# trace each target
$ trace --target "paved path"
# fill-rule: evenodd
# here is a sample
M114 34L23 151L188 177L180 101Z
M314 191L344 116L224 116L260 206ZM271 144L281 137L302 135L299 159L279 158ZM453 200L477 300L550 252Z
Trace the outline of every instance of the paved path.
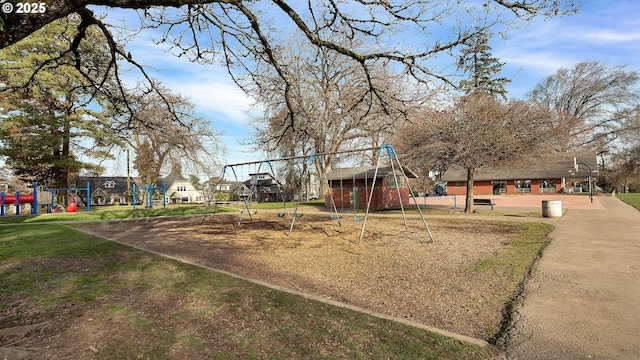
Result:
M602 196L598 198L598 206L568 209L562 217L552 223L556 228L551 235L553 240L546 250L525 287L523 297L514 317L515 321L506 342L505 357L510 360L561 359L640 359L640 212L615 198Z

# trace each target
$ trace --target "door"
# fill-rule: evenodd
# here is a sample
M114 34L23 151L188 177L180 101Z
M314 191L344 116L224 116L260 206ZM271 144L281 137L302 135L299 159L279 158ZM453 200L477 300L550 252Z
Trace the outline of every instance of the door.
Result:
M350 193L350 202L352 206L352 209L355 211L360 208L360 188L356 185L358 184L353 184Z

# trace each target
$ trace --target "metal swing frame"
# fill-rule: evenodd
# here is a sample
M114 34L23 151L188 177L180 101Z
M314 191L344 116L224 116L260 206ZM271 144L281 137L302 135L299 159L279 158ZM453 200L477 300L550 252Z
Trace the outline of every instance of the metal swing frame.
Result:
M230 168L233 174L236 183L239 183L235 167L259 163L258 167L256 171L256 177L260 172L261 167L264 163L268 164L270 172L269 174L276 183L278 195L282 200L285 214L290 216L286 206L286 202L283 195L282 195L280 182L276 179L274 170L272 164L272 160L263 160L259 162L237 164L225 165L222 169L222 173L219 179L224 179L226 173L226 169ZM203 223L207 215L212 216L216 215L218 204L217 197L221 192L221 187L218 187L217 191L208 202L200 222ZM237 223L234 223L234 228L238 228L242 223L245 212L249 215L250 220L253 220L252 213L249 207L247 197L243 197L243 207L240 213L240 217ZM257 184L251 184L252 189L251 190L252 194L257 194L257 189ZM214 202L214 207L212 212L209 211L212 199ZM257 200L257 195L256 196L256 202Z
M380 165L381 160L386 149L386 153L391 165L395 186L401 209L405 230L408 230L406 215L400 192L394 161L395 158L400 173L403 177L404 183L409 189L409 194L413 194L413 191L407 179L406 175L394 149L391 145L382 145L380 149L375 171L364 217L358 244L362 242L363 237L370 210L373 194L375 191L375 184ZM415 205L431 241L434 242L434 239L419 205L416 199L412 196Z
M378 150L379 154L376 165L367 202L364 218L356 220L362 221L361 231L357 244L362 242L371 207L376 181L380 166L381 160L385 155L389 160L394 176L395 186L401 209L405 230L408 230L406 215L400 192L400 187L398 183L398 175L402 175L404 182L408 189L410 194L413 194L413 190L407 179L406 175L395 150L391 145L384 145L382 146L328 153L316 153L306 156L295 156L291 157L233 164L223 166L220 179L224 179L228 167L233 173L236 182L238 182L235 167L244 165L259 164L257 174L264 163L268 164L271 173L270 174L275 181L278 187L278 192L283 202L284 210L292 220L289 231L291 235L296 219L301 197L299 196L295 209L293 218L288 212L284 198L281 193L280 184L275 177L272 164L273 161L291 160L296 159L306 158L309 164L316 160L322 165L322 161L321 155L344 153L350 153L362 151ZM208 200L207 204L200 223L203 222L207 215L212 216L217 212L218 203L215 199L222 189L219 186L213 198ZM433 236L430 230L423 213L415 197L411 196L431 242L435 242ZM340 227L342 225L333 195L333 191L329 191L328 194L332 209L332 213L331 218L337 221ZM234 224L235 228L239 227L242 222L245 210L249 215L252 220L246 197L243 200L243 209L238 223ZM326 171L322 171L322 176L328 189L331 189ZM368 189L367 176L365 176L365 194ZM209 211L211 201L214 201L213 211ZM399 173L395 172L397 166ZM318 167L322 170L322 166Z

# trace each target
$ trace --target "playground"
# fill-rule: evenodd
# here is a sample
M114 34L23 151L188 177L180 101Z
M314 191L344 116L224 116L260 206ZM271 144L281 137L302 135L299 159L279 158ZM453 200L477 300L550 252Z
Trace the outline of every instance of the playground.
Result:
M473 337L487 339L500 329L501 311L522 279L522 274L509 274L509 269L482 265L494 260L508 257L526 224L484 223L469 221L439 220L429 221L435 240L431 243L420 218L408 218L406 231L401 216L371 217L362 241L358 244L362 223L345 215L340 225L327 214L306 214L297 220L293 233L289 236L290 222L271 212L259 212L236 228L238 214L218 214L203 221L198 216L79 225L73 226L99 236L171 256L184 261L225 271L285 288L340 302Z

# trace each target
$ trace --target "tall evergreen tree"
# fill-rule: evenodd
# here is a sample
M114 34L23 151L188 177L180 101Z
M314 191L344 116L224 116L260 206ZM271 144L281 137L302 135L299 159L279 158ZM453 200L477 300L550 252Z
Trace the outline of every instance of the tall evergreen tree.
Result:
M82 67L85 72L103 72L107 65L109 57L108 48L91 41L91 35L76 45L86 54L82 61L68 48L75 40L80 19L74 15L50 24L21 42L0 51L0 81L2 93L0 99L0 153L16 175L24 180L37 181L47 186L68 187L68 178L83 169L99 170L99 166L82 161L80 157L108 157L107 146L115 141L109 123L100 111L101 93L78 72L78 67ZM104 82L104 88L110 87L110 83ZM34 76L33 69L41 69Z
M462 70L468 77L459 82L459 89L467 95L472 94L484 93L495 97L499 96L506 100L506 94L505 85L511 81L507 78L498 76L501 72L504 65L498 58L492 56L489 43L490 37L486 32L480 32L473 36L467 46L462 49L458 64L458 68Z

